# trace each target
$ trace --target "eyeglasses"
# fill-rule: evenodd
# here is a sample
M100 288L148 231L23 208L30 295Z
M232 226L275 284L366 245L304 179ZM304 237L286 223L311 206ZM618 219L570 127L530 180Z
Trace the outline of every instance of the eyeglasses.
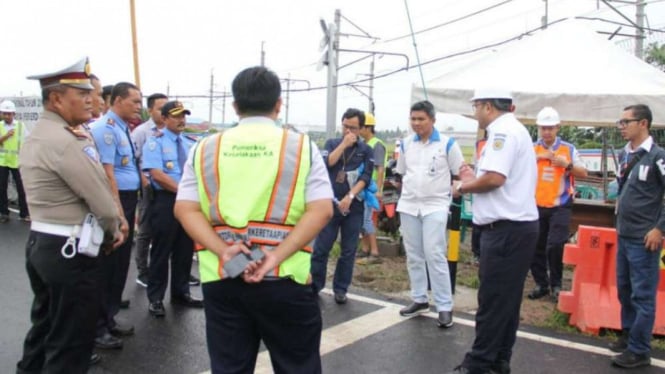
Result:
M343 124L343 128L344 128L351 131L355 131L359 130L359 127L353 126L351 126Z
M474 102L471 106L473 112L474 112L478 109L477 108L481 107L486 103L481 102L477 102L477 103Z
M642 120L642 119L637 118L634 118L630 119L621 119L616 121L615 123L617 127L624 127L628 125L632 122L636 122Z

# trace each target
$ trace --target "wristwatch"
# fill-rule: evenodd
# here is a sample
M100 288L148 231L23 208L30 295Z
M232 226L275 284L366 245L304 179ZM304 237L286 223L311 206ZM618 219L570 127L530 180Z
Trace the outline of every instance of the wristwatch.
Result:
M463 183L459 183L456 187L456 191L460 194L465 194L462 191L462 187Z
M354 196L353 192L350 191L348 194L350 196L351 200L355 199L355 194Z
M566 171L570 171L572 170L574 165L573 164L571 161L566 167L565 169Z

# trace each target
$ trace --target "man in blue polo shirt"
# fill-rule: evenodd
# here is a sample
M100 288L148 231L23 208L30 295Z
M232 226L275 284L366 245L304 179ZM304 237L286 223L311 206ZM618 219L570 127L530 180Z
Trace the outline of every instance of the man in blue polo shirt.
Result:
M148 218L153 237L153 246L150 252L150 264L148 272L148 282L147 293L150 304L149 313L156 317L163 317L165 313L163 301L168 281L169 269L169 258L171 258L171 303L192 307L203 308L202 300L192 297L189 288L189 278L192 262L193 242L176 219L173 212L178 185L183 173L183 168L189 150L196 141L182 134L186 124L185 116L191 114L179 101L169 101L162 107L161 112L165 125L162 130L162 136L151 136L143 147L142 169L150 173L150 179L155 192L148 214Z
M141 91L132 83L122 82L114 85L111 96L111 108L107 113L91 126L91 132L98 149L99 155L117 205L122 207L125 220L124 224L128 226L128 235L125 243L109 254L102 257L103 278L102 283L102 307L95 344L98 349L118 349L122 347L122 341L117 337L131 335L135 332L132 326L126 327L119 326L114 317L118 313L129 266L138 193L141 182L134 148L129 135L128 121L140 116L142 106Z
M322 155L327 168L335 197L334 201L336 206L333 217L316 238L312 256L311 272L315 291L319 292L325 285L328 256L339 233L341 230L341 253L338 260L333 281L333 287L335 302L343 305L347 300L346 293L352 279L353 269L360 231L363 222L364 204L359 198L363 189L370 184L374 163L372 149L359 138L360 129L365 126L365 113L357 109L348 109L342 116L343 137L326 141Z

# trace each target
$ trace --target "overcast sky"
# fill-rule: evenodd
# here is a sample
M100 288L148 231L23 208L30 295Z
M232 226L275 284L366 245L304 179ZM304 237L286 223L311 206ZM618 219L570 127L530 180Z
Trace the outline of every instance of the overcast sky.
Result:
M316 70L321 53L319 45L323 35L318 19L332 23L335 9L340 9L344 18L341 23L341 33L362 34L353 24L380 40L342 36L340 48L378 51L405 54L414 67L417 62L411 37L390 41L410 33L404 0L284 0L280 1L258 0L224 1L218 0L136 0L136 6L141 85L144 96L159 91L173 96L209 94L211 70L214 75L214 90L219 94L229 89L233 77L243 68L259 64L261 45L264 41L265 64L283 78L307 80L312 88L326 86L326 69ZM3 55L0 59L0 96L39 94L38 83L24 79L28 75L54 71L71 64L82 56L89 56L93 72L106 84L134 80L129 9L129 0L23 0L2 2ZM416 35L421 62L495 42L539 26L545 9L544 0L473 0L408 0L414 31L422 30L494 5L502 4L493 9L463 21ZM411 86L421 81L418 68L408 70L374 81L377 125L379 129L406 128ZM290 93L289 121L299 127L326 126L326 90ZM596 0L549 0L549 20L575 16L599 17L626 22L600 2L598 11ZM337 119L347 106L368 110L368 98L351 87L339 87ZM369 72L369 59L339 71L339 84L365 78ZM665 2L658 0L647 1L647 14L650 27L665 27ZM375 74L380 75L406 66L404 57L384 55L375 59ZM213 122L233 122L236 118L230 105L231 99L216 99L213 105ZM455 61L444 60L423 67L424 81L434 79L455 66ZM196 117L209 119L208 99L180 98ZM340 66L358 58L364 54L341 53ZM592 26L597 30L612 31L618 26L596 22ZM635 7L617 5L625 14L634 19ZM307 82L292 82L291 89L307 88ZM366 82L356 88L367 94ZM632 33L633 29L624 26L621 33Z

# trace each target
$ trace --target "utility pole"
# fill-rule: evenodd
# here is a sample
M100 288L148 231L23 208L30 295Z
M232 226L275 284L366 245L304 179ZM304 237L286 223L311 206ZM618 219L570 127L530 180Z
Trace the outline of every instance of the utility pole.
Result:
M225 111L226 103L226 87L224 87L224 92L225 94L223 96L222 115L222 125L226 124L225 123Z
M135 81L135 85L140 88L140 84L139 61L138 52L137 37L136 22L135 7L134 0L130 0L130 15L131 29L132 39L133 57L134 69Z
M213 69L211 69L210 81L210 85L209 108L209 123L212 124L213 101L213 96L214 80Z
M338 66L339 31L341 20L341 13L339 9L335 9L334 23L330 24L327 29L327 36L329 41L327 58L328 66L327 89L327 104L326 111L327 115L326 126L326 134L327 138L333 138L335 133L336 122L337 96L337 86L338 78L337 74Z
M635 51L635 56L639 58L639 59L643 59L643 54L645 35L644 25L645 21L645 5L646 5L644 0L636 0L636 23L638 27L636 30Z
M542 29L546 29L548 24L548 0L543 0L545 4L545 13L543 17L541 17L541 27Z
M261 44L261 66L265 66L265 54L264 47L265 41L262 41Z
M286 79L282 79L282 81L286 81L286 99L284 104L285 108L285 119L284 124L288 125L289 123L290 96L290 88L291 82L302 82L307 83L308 89L312 86L308 80L296 79L292 79L290 74L289 72Z
M373 98L374 82L374 72L375 60L375 56L376 55L372 54L372 59L370 63L369 85L369 111L371 114L375 114L375 106Z

